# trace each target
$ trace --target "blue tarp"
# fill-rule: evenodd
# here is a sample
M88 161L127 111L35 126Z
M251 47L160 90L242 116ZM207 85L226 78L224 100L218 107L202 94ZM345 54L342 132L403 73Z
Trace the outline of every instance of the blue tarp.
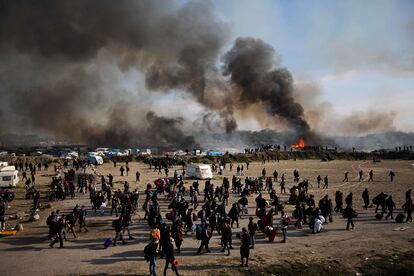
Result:
M209 156L221 156L225 154L224 152L216 151L208 151L207 154Z

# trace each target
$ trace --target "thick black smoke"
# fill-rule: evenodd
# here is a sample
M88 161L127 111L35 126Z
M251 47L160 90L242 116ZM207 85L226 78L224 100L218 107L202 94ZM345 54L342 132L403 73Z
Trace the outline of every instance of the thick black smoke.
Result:
M167 92L171 89L181 89L190 93L198 101L203 104L205 100L206 71L212 68L220 50L226 41L229 33L226 25L216 18L209 3L189 3L182 5L177 1L146 0L142 1L126 0L97 0L75 1L33 0L17 1L0 1L0 59L4 61L0 66L1 110L7 110L8 116L1 116L2 120L10 122L21 131L39 131L67 138L72 141L106 145L136 144L194 146L194 140L183 132L180 119L167 119L153 113L140 99L133 99L120 103L119 99L125 96L104 80L112 76L102 76L100 66L117 66L123 70L135 67L145 75L148 88Z
M8 122L21 132L41 132L66 138L75 142L84 142L95 145L147 145L152 146L173 145L189 148L197 145L193 138L185 133L183 118L163 118L155 107L145 99L125 93L116 87L117 80L108 68L115 67L122 72L137 69L144 77L146 88L164 93L176 90L185 91L208 111L219 115L221 129L229 133L237 129L236 113L256 103L263 104L270 115L282 118L296 131L297 135L312 139L313 135L304 117L303 107L292 97L293 83L291 74L285 69L274 68L274 49L260 40L248 38L238 39L231 50L224 56L224 75L230 77L230 86L227 78L223 77L216 65L229 36L229 27L216 16L209 3L162 0L87 0L83 1L63 0L2 0L0 4L0 88L1 99L0 122ZM255 118L261 115L249 114Z
M298 136L314 140L314 136L312 133L309 125L304 118L304 108L293 98L293 79L289 71L283 68L275 68L275 52L273 48L259 39L247 38L238 38L230 51L225 54L224 59L224 74L230 76L232 82L240 92L239 99L241 105L249 105L253 103L260 103L264 104L270 114L279 116L285 119L291 128L295 130Z

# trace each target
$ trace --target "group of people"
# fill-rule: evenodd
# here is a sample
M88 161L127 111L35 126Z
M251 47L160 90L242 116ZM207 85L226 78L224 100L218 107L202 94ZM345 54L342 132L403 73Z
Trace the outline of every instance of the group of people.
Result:
M126 243L123 235L128 234L129 239L134 239L129 228L134 222L134 215L139 211L145 212L144 218L149 228L149 242L144 251L145 258L149 263L150 275L156 275L156 258L165 258L164 275L170 267L175 274L179 276L178 261L175 257L175 252L180 253L184 239L191 237L199 241L199 245L195 253L211 252L209 245L214 234L219 235L221 251L229 255L234 248L233 237L240 239L240 256L241 266L248 266L250 253L254 249L258 232L272 243L278 230L283 236L282 242L287 242L289 225L293 225L297 229L302 229L305 223L314 234L322 232L324 225L333 221L333 212L339 213L347 220L346 229L351 230L355 228L354 219L358 214L354 209L352 192L345 197L345 206L342 191L336 191L334 196L335 208L331 199L327 194L318 201L309 192L311 186L308 179L302 179L298 170L294 170L292 184L286 200L282 200L280 196L286 194L287 177L283 172L280 176L276 170L269 174L264 167L259 177L243 177L244 165L238 165L232 178L223 177L221 183L217 185L210 180L205 181L203 188L198 181L194 181L189 188L184 185L185 168L181 174L176 170L171 178L166 171L164 177L160 177L145 187L144 194L140 194L137 189L131 189L129 182L125 181L122 189L114 189L114 176L110 175L88 174L77 171L85 166L80 161L65 170L60 170L51 183L54 199L63 201L66 197L75 198L77 193L88 193L93 212L98 212L103 215L110 209L109 215L117 217L111 221L115 234L112 242L115 246L119 242ZM69 214L61 214L59 210L53 211L47 219L49 229L50 247L54 247L57 241L62 248L69 232L76 238L83 229L87 233L86 219L88 214L86 206L76 206ZM380 211L381 215L393 219L396 205L391 196L381 193L372 199L372 204L376 205L375 212ZM406 194L406 201L403 208L407 215L406 221L411 223L413 206L410 189ZM154 162L149 165L157 171L170 169L170 163ZM319 174L316 180L318 186L327 189L329 184L328 175L322 178ZM365 209L370 207L369 191L365 189L362 195ZM169 201L166 213L161 212L161 200ZM290 217L286 210L286 204L294 205L294 211ZM243 216L248 218L248 226L241 225L240 220ZM255 214L249 214L249 206L255 205ZM225 164L218 163L220 172L225 169ZM279 182L280 189L279 196L274 185ZM391 170L389 176L393 182L395 175ZM368 181L374 181L372 170ZM350 181L346 171L344 182ZM140 182L140 172L136 177L136 181ZM230 163L230 171L233 172L233 165ZM359 172L360 181L364 173ZM0 203L0 223L2 216ZM139 203L141 195L144 199Z
M77 223L79 227L79 233L83 231L88 232L86 224L87 211L84 205L80 207L76 205L70 214L61 214L60 210L52 211L46 220L46 223L49 229L48 237L52 242L48 245L52 248L54 247L55 243L59 242L59 248L64 248L64 240L67 241L68 239L67 234L68 232L72 233L73 237L77 240L76 227Z

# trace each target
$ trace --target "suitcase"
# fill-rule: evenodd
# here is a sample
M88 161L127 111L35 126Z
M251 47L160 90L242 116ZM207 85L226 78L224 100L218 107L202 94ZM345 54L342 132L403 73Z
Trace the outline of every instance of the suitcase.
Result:
M274 242L274 241L276 234L276 230L274 229L272 230L271 230L268 237L269 241L270 242Z
M112 243L112 239L110 238L109 238L105 240L104 243L104 247L105 249L109 247Z
M399 213L396 217L395 219L396 223L403 223L404 219L405 219L405 215L401 213Z

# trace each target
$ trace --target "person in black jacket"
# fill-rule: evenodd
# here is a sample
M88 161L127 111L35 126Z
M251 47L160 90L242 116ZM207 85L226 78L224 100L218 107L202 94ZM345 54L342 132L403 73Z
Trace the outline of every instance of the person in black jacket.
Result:
M369 205L369 193L367 188L366 187L363 193L362 192L362 197L364 201L364 208L367 209Z
M179 271L178 273L177 264L174 255L174 248L170 238L169 238L164 246L165 260L166 260L164 270L164 276L166 276L166 274L170 263L173 271L178 276L179 276Z
M205 247L207 252L208 253L212 252L209 249L208 245L212 235L212 229L209 228L208 224L204 223L202 223L201 226L201 243L199 248L197 252L197 254L200 254L203 247Z
M388 213L386 217L384 218L388 219L390 216L392 220L393 218L393 211L396 207L396 206L393 200L391 195L386 199L385 203L387 207L388 211Z
M236 226L238 229L239 225L239 217L240 217L238 208L236 203L234 203L228 214L228 216L231 220L231 227L233 227L234 222L236 222Z
M242 229L241 242L240 250L241 260L241 266L248 266L248 261L250 252L250 248L251 240L246 228L243 227ZM244 263L244 259L246 259L245 265Z
M347 223L346 230L349 230L349 226L351 226L353 231L354 227L354 225L353 221L354 215L354 211L351 205L347 205L347 206L344 210L344 217L347 218Z
M6 206L4 201L0 198L0 232L3 231L4 227L5 215Z
M222 232L222 240L221 240L223 248L222 248L221 252L225 252L226 247L227 249L227 256L231 255L230 254L231 242L232 236L232 232L230 223L230 219L227 219L226 222L223 227Z
M351 191L345 199L346 206L347 205L352 205L353 203L353 194Z
M150 243L149 244L145 246L144 251L145 258L148 263L149 261L149 268L150 276L156 276L156 262L158 243L157 245L156 239L152 239Z
M55 239L51 242L49 246L52 248L57 241L59 241L60 245L60 248L64 248L63 243L63 232L65 229L66 224L65 219L65 215L61 215L63 216L58 220L54 226L53 234L55 235Z
M124 228L123 216L120 216L119 218L113 221L113 226L115 229L116 234L114 240L113 244L115 247L118 239L120 239L124 245L125 243L125 242L123 238L123 226Z

